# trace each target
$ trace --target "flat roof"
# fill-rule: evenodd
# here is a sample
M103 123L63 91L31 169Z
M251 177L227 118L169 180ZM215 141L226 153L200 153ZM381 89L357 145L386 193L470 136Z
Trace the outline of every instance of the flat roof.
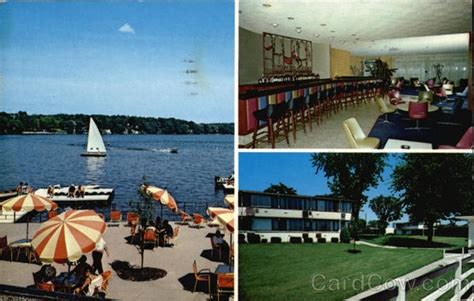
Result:
M288 197L306 199L311 198L315 198L323 200L340 201L354 202L356 201L344 198L337 198L324 196L316 195L312 196L306 195L289 195L274 193L263 192L259 191L245 190L239 190L239 193L248 193L264 195Z

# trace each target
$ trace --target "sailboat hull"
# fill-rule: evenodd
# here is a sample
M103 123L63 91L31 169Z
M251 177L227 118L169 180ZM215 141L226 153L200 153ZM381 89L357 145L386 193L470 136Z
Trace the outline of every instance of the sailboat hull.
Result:
M106 153L100 152L88 152L84 153L81 153L81 156L96 157L105 157L106 155Z

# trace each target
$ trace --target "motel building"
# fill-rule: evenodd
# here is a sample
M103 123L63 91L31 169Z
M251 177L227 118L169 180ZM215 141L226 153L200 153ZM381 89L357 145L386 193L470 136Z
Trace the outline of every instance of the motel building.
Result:
M326 242L339 241L341 229L348 227L351 220L352 205L352 201L320 196L288 195L277 194L253 191L239 191L239 233L243 235L247 241L252 234L257 234L260 238L262 242L274 242L278 241L285 242L289 242L293 239L300 239L304 242L315 242L324 238Z

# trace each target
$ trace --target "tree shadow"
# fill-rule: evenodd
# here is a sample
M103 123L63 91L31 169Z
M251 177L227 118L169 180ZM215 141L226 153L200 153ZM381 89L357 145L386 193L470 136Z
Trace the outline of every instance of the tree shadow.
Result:
M133 281L145 281L156 280L164 277L168 274L165 270L157 268L149 267L144 267L143 269L138 266L132 265L128 261L124 261L114 260L110 265L120 278L124 280Z
M429 241L423 239L413 238L401 237L391 236L386 239L383 244L386 245L394 246L398 247L419 248L446 248L453 247L453 245L445 243L437 242L427 242Z
M215 250L213 255L212 250L213 249L206 249L208 250L203 250L200 255L202 257L208 259L208 260L213 262L228 263L229 254L227 249L223 249L222 251L222 255L220 257L219 252L220 251Z

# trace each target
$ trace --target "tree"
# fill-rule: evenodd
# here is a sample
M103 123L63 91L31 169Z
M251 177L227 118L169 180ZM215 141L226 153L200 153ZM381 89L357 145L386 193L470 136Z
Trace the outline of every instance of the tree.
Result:
M390 222L400 219L402 215L402 204L399 199L393 197L380 195L370 200L369 206L372 211L377 215L378 219L378 228L381 234L385 234L385 230Z
M271 193L287 195L296 195L297 193L297 192L294 188L286 186L286 185L280 182L278 185L272 184L266 189L265 188L264 192Z
M385 166L385 161L386 155L382 154L361 153L357 154L343 153L316 153L311 156L312 166L316 169L316 173L323 171L325 176L329 180L328 185L332 193L336 197L351 200L353 201L352 210L352 217L357 224L359 218L359 212L362 205L366 202L367 198L364 194L369 188L377 186Z
M472 180L471 167L473 163L473 154L406 154L401 158L401 162L395 167L392 183L393 189L401 193L401 199L412 222L422 222L426 224L428 228L428 241L432 242L434 223L440 220L444 220L462 213L463 211L472 206Z

